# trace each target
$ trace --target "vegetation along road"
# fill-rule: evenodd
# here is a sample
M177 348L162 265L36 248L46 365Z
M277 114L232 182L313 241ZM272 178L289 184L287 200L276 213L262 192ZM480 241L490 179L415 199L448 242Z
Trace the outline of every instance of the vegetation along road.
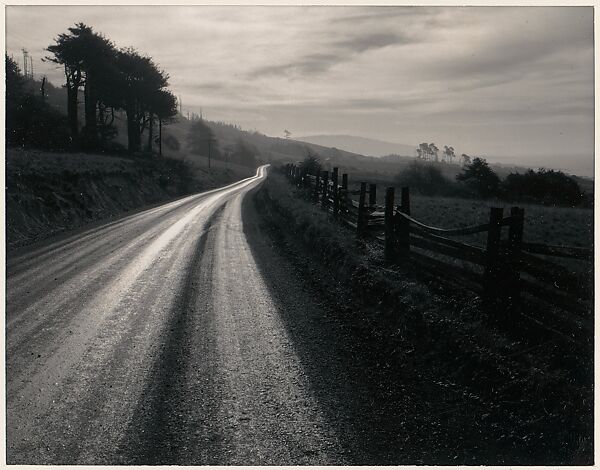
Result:
M160 464L277 464L344 463L343 450L324 419L279 313L279 308L267 284L278 271L261 272L253 253L271 249L242 219L243 198L264 180L267 167L260 167L255 176L223 188L187 197L57 241L52 241L8 256L6 345L7 375L7 461L12 464ZM304 313L311 303L296 302L291 292L287 301Z

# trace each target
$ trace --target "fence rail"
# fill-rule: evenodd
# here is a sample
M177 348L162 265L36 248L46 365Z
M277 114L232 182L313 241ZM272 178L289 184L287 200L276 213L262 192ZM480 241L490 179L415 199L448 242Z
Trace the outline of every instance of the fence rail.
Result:
M515 308L523 297L531 297L573 312L590 313L590 291L585 280L550 259L554 257L574 259L592 263L594 250L579 247L548 245L523 241L524 209L514 206L506 217L502 208L492 207L487 223L459 228L441 228L428 225L411 216L409 188L402 188L400 204L396 205L394 187L386 188L384 206L377 205L376 185L361 181L359 190L349 190L348 175L343 173L340 185L338 167L331 172L324 171L319 175L308 175L298 166L289 163L286 168L287 178L298 187L312 188L312 199L339 221L354 230L358 238L369 238L383 245L386 261L392 263L407 260L439 273L482 295L485 303ZM471 235L485 232L487 236L485 247L479 247L451 238ZM509 232L503 236L505 226ZM359 196L357 201L351 196Z

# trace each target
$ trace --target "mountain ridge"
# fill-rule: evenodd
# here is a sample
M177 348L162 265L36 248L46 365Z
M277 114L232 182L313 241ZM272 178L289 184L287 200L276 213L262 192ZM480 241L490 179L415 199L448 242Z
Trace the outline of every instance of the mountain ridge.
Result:
M414 156L414 152L415 146L397 143L376 139L350 135L340 134L321 134L319 135L313 135L296 137L296 140L319 145L336 148L367 156L379 157L393 154L407 156Z

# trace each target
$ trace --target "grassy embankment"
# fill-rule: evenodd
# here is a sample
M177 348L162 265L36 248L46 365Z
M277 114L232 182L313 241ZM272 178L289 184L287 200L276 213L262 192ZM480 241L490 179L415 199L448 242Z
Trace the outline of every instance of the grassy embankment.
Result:
M455 288L450 288L416 273L406 266L391 269L382 263L381 250L369 244L357 243L351 232L330 221L327 215L298 195L281 175L273 173L255 198L266 225L281 249L291 256L314 288L337 311L341 322L347 324L369 353L377 355L376 366L398 384L397 393L405 387L417 387L419 399L430 414L431 431L440 432L440 445L456 456L424 463L455 464L583 464L592 462L593 428L592 356L590 351L574 351L553 336L542 334L525 337L498 326L482 309L480 299L474 294ZM420 213L419 203L414 201L415 213ZM438 224L429 213L427 221Z
M54 153L8 149L6 155L6 220L7 248L12 249L91 222L119 216L127 212L196 192L220 186L253 174L253 169L230 165L226 166L224 162L212 162L210 172L203 160L197 159L192 163L166 158L145 159L74 153Z

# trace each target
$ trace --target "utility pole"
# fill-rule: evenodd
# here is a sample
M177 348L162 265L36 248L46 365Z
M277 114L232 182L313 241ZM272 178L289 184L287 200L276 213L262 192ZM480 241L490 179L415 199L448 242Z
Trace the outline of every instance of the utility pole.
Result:
M23 63L24 67L23 68L23 73L26 78L28 75L28 51L24 48L22 48L23 56Z
M45 90L46 76L44 76L42 80L41 87L41 92L42 100L45 101Z
M33 80L34 71L33 64L33 59L31 55L30 58L30 75Z

